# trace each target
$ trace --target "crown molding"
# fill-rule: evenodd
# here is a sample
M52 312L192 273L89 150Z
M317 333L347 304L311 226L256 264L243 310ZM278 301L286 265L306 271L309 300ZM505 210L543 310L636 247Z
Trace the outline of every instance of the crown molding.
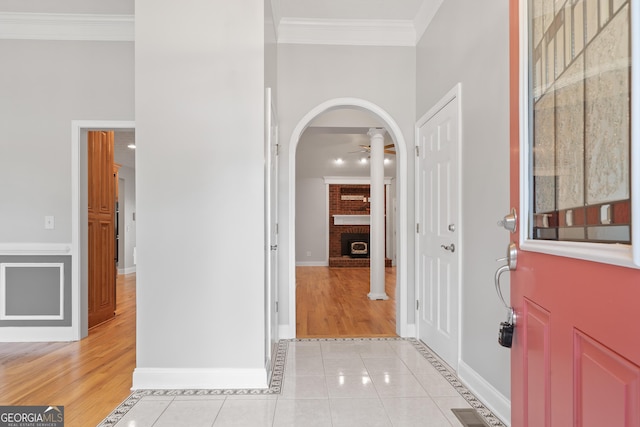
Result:
M134 15L70 14L38 13L28 13L0 12L0 39L47 40L88 41L134 41Z
M413 47L416 43L416 33L413 21L405 20L341 20L286 18L281 18L278 27L278 44L304 44L337 45L380 46L406 46Z

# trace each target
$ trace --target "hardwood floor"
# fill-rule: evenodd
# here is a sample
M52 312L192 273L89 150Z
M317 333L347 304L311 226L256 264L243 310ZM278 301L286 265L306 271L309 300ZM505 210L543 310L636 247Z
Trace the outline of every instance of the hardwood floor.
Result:
M132 374L135 367L136 312L135 307L135 274L117 277L117 309L115 318L90 330L89 336L79 342L63 343L0 343L0 405L55 405L64 406L66 427L80 427L95 426L130 394Z
M395 267L385 268L385 288L390 300L380 301L372 301L367 298L369 291L369 267L344 268L335 267L296 267L296 306L297 318L296 325L298 338L351 337L375 337L396 336L395 305L396 271Z

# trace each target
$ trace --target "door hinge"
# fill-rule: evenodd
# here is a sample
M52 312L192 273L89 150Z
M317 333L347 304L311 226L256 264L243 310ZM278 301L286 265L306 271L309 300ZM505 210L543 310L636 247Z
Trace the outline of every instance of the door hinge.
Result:
M275 225L275 234L278 234L279 232L279 225L277 222Z
M279 154L279 150L280 144L275 144L275 155L278 156Z
M278 312L279 312L279 306L277 300L275 303L275 311Z
M415 147L416 155L418 158L419 156L419 146L417 146Z
M416 311L419 311L419 300L416 300Z
M416 223L416 233L420 233L419 223Z

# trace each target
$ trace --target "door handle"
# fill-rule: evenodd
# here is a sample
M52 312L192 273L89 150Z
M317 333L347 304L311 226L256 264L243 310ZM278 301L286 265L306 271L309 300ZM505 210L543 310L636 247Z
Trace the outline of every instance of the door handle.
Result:
M502 293L500 281L500 278L503 273L516 270L517 266L517 254L518 252L516 242L510 242L507 249L507 257L498 259L497 261L506 261L509 263L498 268L495 273L494 280L496 293L503 304L508 311L508 323L515 326L515 313L513 307L509 306L505 300Z
M496 259L496 261L507 261L507 266L509 270L516 270L517 266L517 247L515 242L510 242L507 249L507 256L505 257Z
M451 245L441 245L442 248L453 253L455 252L455 247L454 243L449 244Z

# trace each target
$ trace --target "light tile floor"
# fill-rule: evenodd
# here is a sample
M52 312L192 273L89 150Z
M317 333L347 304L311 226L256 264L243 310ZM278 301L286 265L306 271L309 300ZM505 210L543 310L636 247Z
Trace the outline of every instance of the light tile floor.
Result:
M426 347L414 340L394 339L330 339L326 340L293 340L280 346L280 363L284 365L284 375L277 376L269 391L146 391L135 393L99 425L105 427L220 427L224 426L271 427L292 426L299 427L328 426L332 427L417 426L449 427L462 425L452 412L450 408L469 408L471 403L491 426L503 426L451 373Z

